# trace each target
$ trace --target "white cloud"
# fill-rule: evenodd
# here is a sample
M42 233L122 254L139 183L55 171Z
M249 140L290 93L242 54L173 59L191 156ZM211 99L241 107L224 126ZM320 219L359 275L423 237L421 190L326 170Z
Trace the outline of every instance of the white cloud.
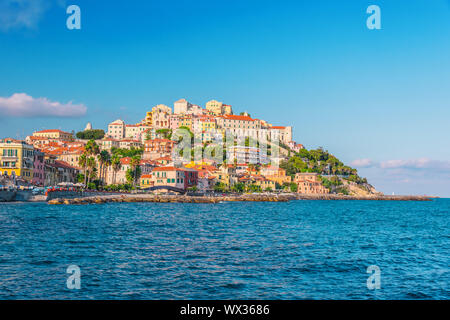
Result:
M397 159L378 162L368 159L356 160L352 163L359 169L360 174L364 176L379 190L388 194L395 192L395 194L423 194L436 195L446 197L450 197L450 160L434 160L426 158L420 158L416 159Z
M426 158L419 158L421 159L401 160L391 160L385 161L380 163L380 167L384 169L411 169L444 170L450 170L450 161L444 161L434 160Z
M87 107L82 104L74 104L71 102L64 104L57 102L53 102L46 98L34 98L24 93L16 93L9 97L0 97L0 115L15 117L79 117L85 115L87 111Z
M359 168L365 168L370 167L374 165L374 162L372 160L368 159L357 159L352 162L351 161L351 166Z
M405 160L399 159L376 162L370 159L359 159L352 161L351 165L357 168L379 168L388 170L392 169L423 170L429 170L450 171L450 161L434 160L427 158L420 158L418 159L409 159Z
M36 28L38 24L44 16L45 12L55 4L61 6L65 4L65 0L0 0L0 31L6 32L12 29L19 29L21 28L32 29Z

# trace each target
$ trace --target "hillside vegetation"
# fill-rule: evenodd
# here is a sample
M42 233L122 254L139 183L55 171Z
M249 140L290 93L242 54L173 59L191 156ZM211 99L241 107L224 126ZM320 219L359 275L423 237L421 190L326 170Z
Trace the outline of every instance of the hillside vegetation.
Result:
M356 195L373 194L380 194L368 183L367 179L359 176L357 170L346 165L333 155L322 148L313 150L301 149L300 152L293 154L288 160L281 162L280 167L286 170L286 174L294 178L296 173L307 172L318 173L323 185L332 193L336 193Z

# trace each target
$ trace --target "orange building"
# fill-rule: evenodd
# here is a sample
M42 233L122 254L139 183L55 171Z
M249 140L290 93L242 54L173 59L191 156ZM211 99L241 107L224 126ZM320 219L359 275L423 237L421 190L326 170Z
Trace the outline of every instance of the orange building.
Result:
M329 193L328 189L324 187L320 181L318 179L318 174L316 173L297 173L295 176L294 182L297 184L298 188L298 193L311 194L324 194Z
M171 140L167 139L151 139L153 140L149 140L145 141L144 148L144 153L143 158L152 160L157 159L163 157L170 156L174 147L175 142Z

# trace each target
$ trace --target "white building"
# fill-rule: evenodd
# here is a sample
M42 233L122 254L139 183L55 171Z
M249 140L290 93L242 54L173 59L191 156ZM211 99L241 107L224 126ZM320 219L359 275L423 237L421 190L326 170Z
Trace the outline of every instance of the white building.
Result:
M185 99L180 99L174 103L174 114L184 114L188 112L192 108L192 104L190 103Z
M138 124L134 125L126 125L125 128L125 138L127 138L137 140L142 140L142 138L151 127L146 125Z
M113 122L108 125L108 129L107 136L119 140L125 137L126 130L126 126L124 121L119 119Z
M263 154L260 149L255 147L235 146L231 146L227 148L227 159L228 163L233 163L236 159L237 163L254 164L263 164L270 163L268 159L267 154Z

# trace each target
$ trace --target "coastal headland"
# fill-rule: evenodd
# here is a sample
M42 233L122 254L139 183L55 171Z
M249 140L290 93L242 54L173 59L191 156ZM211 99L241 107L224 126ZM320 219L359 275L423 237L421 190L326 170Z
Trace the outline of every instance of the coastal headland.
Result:
M136 203L140 202L159 203L210 203L233 202L245 201L252 202L285 202L297 200L362 200L381 201L385 200L394 201L431 201L431 198L426 196L387 196L383 195L371 196L354 196L330 194L295 194L250 194L236 195L214 196L199 196L177 195L130 194L101 195L77 198L58 198L48 201L48 204L55 205L71 205L92 204L115 203Z

